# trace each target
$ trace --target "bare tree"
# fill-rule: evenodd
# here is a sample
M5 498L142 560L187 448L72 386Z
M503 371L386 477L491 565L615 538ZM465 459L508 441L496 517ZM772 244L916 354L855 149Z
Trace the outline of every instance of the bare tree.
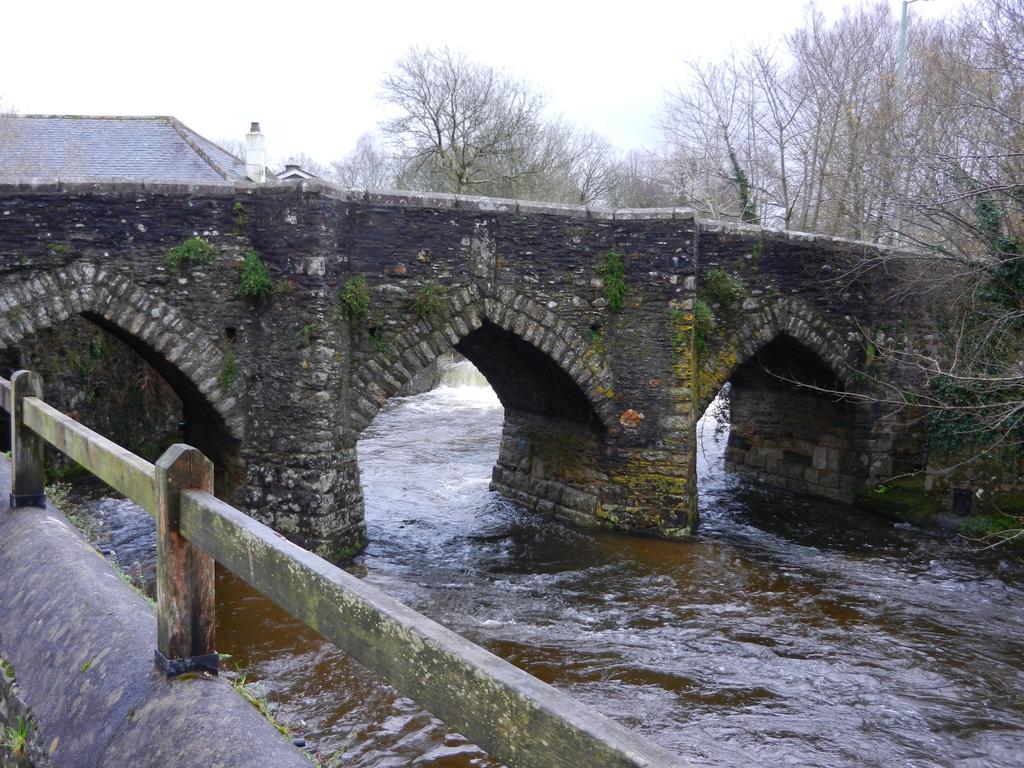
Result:
M397 109L398 116L383 123L382 130L392 141L398 158L407 165L412 178L447 191L488 193L515 184L539 169L525 160L536 143L542 124L543 97L515 78L499 70L470 62L463 55L447 49L412 48L397 62L396 71L383 80L383 101Z
M609 204L613 207L664 207L682 204L672 191L671 178L663 159L653 152L638 150L634 150L615 163L612 170L613 179L609 194Z
M677 189L686 202L717 217L737 217L747 221L758 221L756 181L751 176L759 146L751 131L756 122L757 103L751 83L742 70L742 64L734 56L720 63L690 63L690 85L669 97L663 111L662 124L670 150L665 162L674 168Z
M912 391L877 381L883 399L912 404L928 413L931 466L954 472L982 461L989 478L1018 465L1024 449L1024 46L1024 0L979 0L958 17L910 25L910 65L905 78L897 78L897 25L887 4L860 5L831 23L812 8L804 25L786 38L787 62L760 47L717 63L692 65L690 81L668 100L662 116L668 148L664 159L674 197L717 215L750 218L751 209L763 223L917 247L921 256L911 290L932 295L942 316L936 331L943 343L913 354L901 343L875 335L864 341L877 357L904 370L918 385Z
M396 187L398 169L395 158L382 147L371 133L365 133L359 138L353 151L343 158L332 163L328 177L343 187L380 190Z

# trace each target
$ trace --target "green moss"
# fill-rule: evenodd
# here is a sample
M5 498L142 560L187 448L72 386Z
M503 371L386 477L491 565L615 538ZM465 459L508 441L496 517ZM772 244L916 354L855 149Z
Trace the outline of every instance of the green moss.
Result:
M342 544L335 542L329 542L325 541L318 544L313 553L329 562L337 564L349 561L360 554L365 549L367 541L363 538L360 538L348 544Z
M165 257L165 266L170 273L177 273L190 266L207 263L211 261L219 254L218 250L202 237L194 236L184 241L180 244L169 250Z
M345 282L338 294L338 300L348 320L353 323L360 323L367 317L369 309L369 290L365 278L361 275L356 275Z
M964 535L981 538L994 537L1008 537L1019 532L1022 527L1022 521L1018 518L1005 513L997 513L973 515L965 519L958 528L958 532Z
M68 244L64 243L55 243L47 243L47 250L52 254L65 256L70 253L70 248Z
M698 356L704 355L708 349L708 343L715 326L715 320L710 308L705 302L697 298L694 302L693 327L695 350Z
M975 498L974 513L963 521L958 529L958 533L969 539L978 540L986 546L1007 546L1019 552L1024 552L1024 492L998 491Z
M622 255L613 249L605 255L603 261L595 270L602 277L604 297L607 301L611 312L621 312L627 288L625 281L625 267Z
M229 348L223 357L223 361L221 371L218 377L218 387L223 391L228 390L236 380L237 374L237 358L233 350Z
M927 492L924 487L924 479L918 475L890 481L858 495L854 503L872 512L886 517L920 523L925 522L945 510L945 502L939 494Z
M410 302L409 309L421 319L425 319L440 312L444 306L446 295L445 288L437 283L429 282L419 287Z
M274 290L274 284L267 266L255 251L250 251L246 256L239 277L239 285L235 294L255 300L266 300Z

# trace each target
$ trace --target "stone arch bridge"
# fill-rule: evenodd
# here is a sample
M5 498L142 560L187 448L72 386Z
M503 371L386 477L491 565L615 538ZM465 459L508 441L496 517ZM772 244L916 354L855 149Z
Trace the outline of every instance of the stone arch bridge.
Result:
M921 460L899 414L853 396L894 371L880 370L870 338L916 346L929 330L928 312L906 296L895 298L909 268L894 255L860 243L699 220L688 209L602 210L474 198L352 192L307 182L272 186L36 185L0 186L0 350L16 350L35 334L79 315L125 341L159 371L184 403L187 438L218 464L218 492L300 542L338 559L360 547L366 539L355 442L387 398L453 346L475 364L491 383L505 408L504 430L492 487L541 512L579 523L672 537L692 531L696 522L695 423L725 382L733 384L729 466L767 482L843 500L882 477ZM239 294L242 264L252 251L268 266L275 290L264 300ZM167 251L196 235L214 247L212 259L171 270ZM614 289L625 285L618 308Z

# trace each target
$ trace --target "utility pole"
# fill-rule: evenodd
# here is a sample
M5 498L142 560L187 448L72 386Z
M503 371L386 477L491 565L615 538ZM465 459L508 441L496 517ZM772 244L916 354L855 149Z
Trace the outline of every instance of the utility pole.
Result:
M900 37L898 55L897 84L896 96L901 110L907 97L906 79L907 49L908 5L918 0L903 0L900 27ZM898 244L902 236L903 223L903 214L902 207L897 196L894 213L894 224L893 241Z
M897 81L899 86L901 97L905 91L906 73L907 45L908 9L908 5L917 0L903 0L900 27L900 38L898 56L898 62Z

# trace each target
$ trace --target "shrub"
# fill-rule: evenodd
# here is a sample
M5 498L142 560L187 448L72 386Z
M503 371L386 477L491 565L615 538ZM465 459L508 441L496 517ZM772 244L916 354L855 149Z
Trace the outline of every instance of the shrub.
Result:
M609 309L614 312L621 311L626 290L625 278L625 268L621 254L613 250L606 254L602 263L595 271L603 277L604 287L604 296L608 303Z
M274 290L274 284L270 276L269 269L255 251L250 251L246 256L240 274L237 295L251 298L257 300L266 300Z
M367 317L369 306L369 290L365 279L361 274L347 280L340 290L338 298L345 313L350 322L358 323Z
M445 295L444 287L436 283L431 282L423 285L416 291L410 303L410 308L419 318L424 319L441 311L444 303Z
M165 258L165 267L172 273L180 272L184 268L197 264L208 263L218 254L218 250L202 237L194 236L169 250Z
M713 302L725 308L742 301L745 295L745 291L741 282L721 269L717 268L707 271L700 282L700 292Z

